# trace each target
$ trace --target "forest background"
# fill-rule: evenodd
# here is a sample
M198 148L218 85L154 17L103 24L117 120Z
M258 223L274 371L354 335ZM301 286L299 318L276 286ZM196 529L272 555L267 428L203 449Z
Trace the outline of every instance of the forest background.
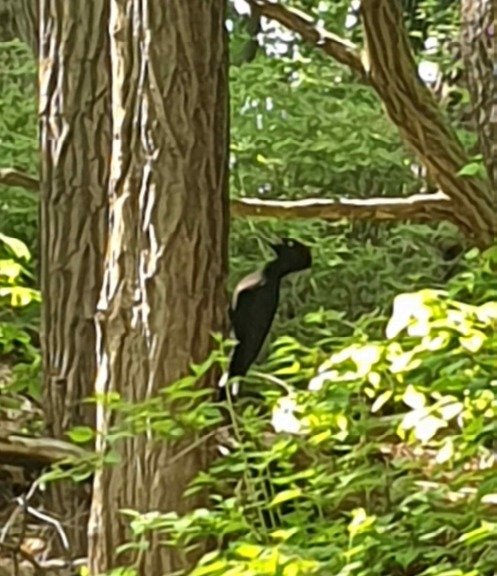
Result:
M208 504L178 513L128 509L120 523L127 528L112 540L120 554L111 557L89 546L95 563L121 574L138 574L152 562L168 573L186 564L191 575L372 574L459 576L492 574L496 564L495 471L496 362L495 235L497 216L496 92L491 48L495 28L490 1L405 0L401 10L379 0L364 1L362 15L356 3L342 0L277 4L255 1L228 3L230 110L229 191L231 206L228 289L270 257L267 240L291 235L312 247L313 271L285 281L269 349L246 386L265 398L229 407L230 454L198 471L188 493L209 489ZM40 232L39 135L36 61L30 44L20 39L7 8L0 47L0 323L2 459L18 433L46 437L47 364L40 350L40 288ZM221 427L221 409L195 389L196 381L225 357L225 351L195 364L192 375L170 386L165 403L145 402L112 406L123 418L107 436L116 444L125 430L146 435L145 421L157 422L152 432L170 443L187 432L201 436ZM44 480L88 482L96 467L95 459L78 459L70 470L58 468ZM85 447L95 439L95 428L86 421L73 422L64 430L48 430ZM74 567L75 558L86 557L86 543L78 530L64 523L71 544L56 552ZM23 544L28 534L8 529L0 543L0 551L26 560ZM202 399L189 420L179 416L170 406L184 397ZM12 494L9 486L3 501L11 519ZM37 562L53 544L31 556ZM373 33L389 23L390 34ZM43 537L57 539L49 526ZM55 401L47 420L54 419Z

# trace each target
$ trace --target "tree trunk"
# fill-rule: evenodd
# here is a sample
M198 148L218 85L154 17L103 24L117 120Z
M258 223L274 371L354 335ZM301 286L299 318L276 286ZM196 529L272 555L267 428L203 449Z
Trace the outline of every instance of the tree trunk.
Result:
M97 393L118 392L126 401L144 401L189 372L190 363L203 361L213 349L212 332L225 329L228 220L228 102L227 39L225 29L225 3L218 0L150 0L146 3L112 0L110 26L113 97L113 142L110 189L109 242L100 307ZM99 574L123 562L115 558L116 548L128 538L126 521L118 512L124 508L183 512L199 502L181 499L185 486L209 462L208 450L204 444L179 457L186 443L162 444L136 436L116 446L121 462L96 472L90 531L90 574ZM159 546L156 540L138 562L138 574L155 575L170 574L185 567L184 555ZM103 453L111 416L106 405L97 410L98 450ZM214 386L215 373L203 381L203 386Z
M40 241L42 306L42 349L44 365L44 396L48 434L64 439L66 431L78 424L94 425L94 412L89 405L82 404L82 399L93 395L96 367L96 352L94 317L102 280L107 214L108 161L110 149L110 96L108 34L104 23L107 18L107 0L45 0L41 5L41 33L39 79L40 87L41 187ZM70 539L75 555L86 554L86 522L89 510L89 494L80 487L64 483L52 487L51 504L68 525Z
M497 67L496 42L495 35L495 23L497 7L495 0L462 0L461 9L461 50L465 65L465 73L471 98L474 118L478 132L478 137L481 150L492 186L493 209L497 209L497 80L495 74Z
M39 4L36 0L0 0L0 41L8 41L16 37L20 39L30 46L34 55L38 55L38 44Z

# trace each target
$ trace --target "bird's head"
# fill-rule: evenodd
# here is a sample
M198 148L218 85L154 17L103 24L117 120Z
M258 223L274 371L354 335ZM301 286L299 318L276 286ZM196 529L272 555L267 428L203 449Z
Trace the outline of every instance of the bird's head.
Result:
M312 263L312 258L310 248L296 240L291 238L282 238L279 243L269 244L276 254L281 269L285 274L287 273L300 271L311 267Z

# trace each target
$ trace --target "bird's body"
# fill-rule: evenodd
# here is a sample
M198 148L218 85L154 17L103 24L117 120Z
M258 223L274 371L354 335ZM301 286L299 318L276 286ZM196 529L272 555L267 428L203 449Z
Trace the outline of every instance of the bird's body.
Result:
M310 267L312 260L309 248L292 239L283 239L281 244L271 246L277 255L276 259L268 263L262 270L252 273L241 280L236 287L233 294L230 315L233 333L237 341L231 356L227 378L244 376L258 355L270 330L279 303L280 283L282 278L290 273L305 269ZM221 390L221 398L225 398L226 393L224 386Z
M242 280L234 294L231 312L232 330L238 342L233 351L230 363L229 377L244 376L251 365L256 359L270 330L279 302L279 282L265 276L265 270L251 274Z

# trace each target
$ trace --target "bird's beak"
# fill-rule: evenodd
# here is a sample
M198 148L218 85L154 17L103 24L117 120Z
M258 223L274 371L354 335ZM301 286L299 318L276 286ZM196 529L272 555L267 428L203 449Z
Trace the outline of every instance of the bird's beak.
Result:
M281 247L281 243L269 243L270 248L271 248L277 255Z

